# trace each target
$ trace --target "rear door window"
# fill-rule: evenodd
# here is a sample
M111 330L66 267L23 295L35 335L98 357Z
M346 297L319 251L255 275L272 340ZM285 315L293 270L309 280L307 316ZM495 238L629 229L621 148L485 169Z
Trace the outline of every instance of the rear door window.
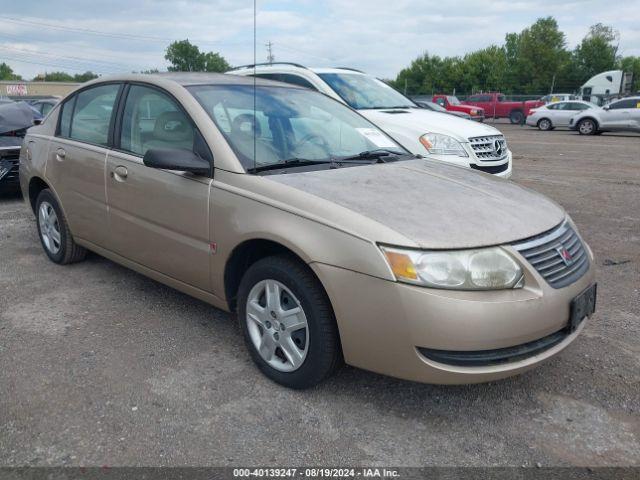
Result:
M79 141L97 145L107 146L109 129L120 84L108 84L90 88L82 91L75 96L75 103L68 132L65 132L65 115L67 115L67 104L65 104L61 121L60 134Z

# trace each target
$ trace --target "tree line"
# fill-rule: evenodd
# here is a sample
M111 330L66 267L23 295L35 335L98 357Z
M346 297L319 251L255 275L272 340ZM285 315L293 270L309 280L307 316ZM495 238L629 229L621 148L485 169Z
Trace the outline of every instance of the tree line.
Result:
M539 19L519 33L507 33L503 45L492 45L461 56L445 57L425 53L414 60L388 83L409 95L443 93L471 94L480 91L499 91L509 94L544 94L552 92L574 92L591 77L603 71L618 69L633 72L635 81L634 89L640 89L640 57L631 56L621 57L618 52L619 33L610 26L599 23L591 26L582 41L572 50L567 49L566 35L558 28L557 22L552 16Z

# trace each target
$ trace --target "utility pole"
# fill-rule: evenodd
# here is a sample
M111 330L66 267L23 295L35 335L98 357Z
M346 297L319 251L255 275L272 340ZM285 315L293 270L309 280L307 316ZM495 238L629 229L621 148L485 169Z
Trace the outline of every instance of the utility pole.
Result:
M265 46L267 47L267 53L268 51L267 58L267 63L271 64L272 63L275 61L275 58L273 54L273 44L270 40Z

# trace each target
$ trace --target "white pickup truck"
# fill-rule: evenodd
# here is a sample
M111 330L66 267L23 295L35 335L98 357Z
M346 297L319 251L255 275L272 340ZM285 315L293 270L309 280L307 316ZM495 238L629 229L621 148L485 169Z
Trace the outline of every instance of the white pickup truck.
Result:
M502 133L491 126L424 109L377 78L362 72L347 68L309 68L293 63L252 64L226 72L235 75L254 76L289 83L317 90L350 106L387 133L412 153L430 158L507 178L512 175L512 154Z

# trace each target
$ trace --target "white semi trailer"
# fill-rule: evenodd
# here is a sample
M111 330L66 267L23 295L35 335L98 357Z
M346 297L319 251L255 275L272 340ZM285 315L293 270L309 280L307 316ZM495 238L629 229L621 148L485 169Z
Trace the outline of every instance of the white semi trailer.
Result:
M579 97L583 100L599 105L603 105L611 99L630 94L633 83L633 74L629 72L624 72L621 70L612 70L603 72L592 77L579 89Z

